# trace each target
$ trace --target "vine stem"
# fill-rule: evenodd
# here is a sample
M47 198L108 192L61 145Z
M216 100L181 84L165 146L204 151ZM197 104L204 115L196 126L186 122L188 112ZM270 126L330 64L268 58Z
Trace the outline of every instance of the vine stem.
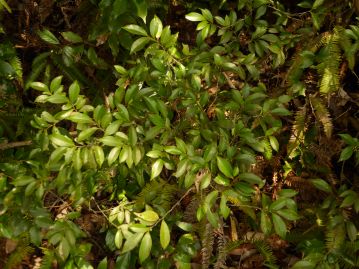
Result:
M7 143L7 142L0 144L0 150L4 150L12 148L27 146L31 145L32 143L32 141L30 140L26 141L20 141Z

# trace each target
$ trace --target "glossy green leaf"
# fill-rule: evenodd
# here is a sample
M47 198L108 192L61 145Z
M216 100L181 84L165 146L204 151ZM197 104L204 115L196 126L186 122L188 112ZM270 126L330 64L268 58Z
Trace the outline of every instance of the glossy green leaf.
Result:
M72 103L76 103L78 97L80 92L80 87L77 81L76 81L72 83L69 88L69 98Z
M345 147L342 151L340 155L339 161L344 161L349 159L353 154L354 150L354 146L349 146Z
M53 144L60 147L70 147L74 146L74 143L72 139L66 136L59 134L55 133L55 134L50 135L50 139Z
M103 143L104 145L114 147L119 147L123 145L123 139L119 138L121 137L111 136L106 136L104 137L99 139L99 141Z
M49 92L49 89L47 85L41 82L33 82L29 84L30 87L36 90L43 92Z
M231 165L229 161L223 158L219 157L217 157L217 165L219 169L226 177L231 178L233 177L233 170Z
M277 139L275 139L277 138L273 136L269 136L269 140L270 144L273 149L274 150L278 152L279 150L279 143Z
M107 257L103 258L105 259L102 259L100 263L98 264L97 269L106 269L108 268L108 264Z
M98 129L97 127L92 127L87 129L86 129L80 132L80 133L77 138L77 141L80 142L86 140L92 136Z
M144 48L151 40L149 37L141 37L134 41L132 45L130 50L130 54L136 53L137 52Z
M121 149L120 147L115 147L111 149L107 158L108 164L110 166L117 160L120 153Z
M170 231L168 226L164 219L163 221L162 219L160 230L160 242L163 249L166 249L170 242Z
M200 14L195 12L192 12L188 14L184 17L188 20L191 21L203 21L205 20L204 16Z
M240 180L243 180L251 184L255 184L259 186L260 188L263 187L265 182L258 176L252 173L240 173L239 176Z
M155 15L153 19L151 20L150 25L150 33L153 38L159 39L162 33L163 27L161 20Z
M140 263L143 263L149 256L151 252L152 246L152 240L151 235L148 231L143 237L140 246L139 251L139 255Z
M141 27L137 25L131 24L132 25L128 25L123 27L122 28L131 33L137 35L148 36L147 32L146 31L146 30Z
M153 179L160 175L160 174L162 171L164 163L163 160L159 159L158 159L153 163L151 171L151 179Z
M92 118L91 118L87 115L83 113L77 112L73 112L67 119L76 123L86 124L91 123L93 122Z

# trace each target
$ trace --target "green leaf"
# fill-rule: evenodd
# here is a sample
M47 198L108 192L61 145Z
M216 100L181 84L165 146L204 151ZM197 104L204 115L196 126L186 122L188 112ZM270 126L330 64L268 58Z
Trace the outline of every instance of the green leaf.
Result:
M43 31L38 31L38 35L39 35L41 39L50 44L56 45L60 44L59 40L55 37L55 35L51 33L48 29L44 29Z
M48 86L41 82L33 82L29 84L30 87L36 90L44 92L49 92L49 90Z
M158 214L154 211L150 210L147 210L141 213L134 213L136 216L146 221L151 222L156 222L159 218Z
M297 212L291 209L280 209L282 210L278 210L276 213L286 219L292 221L298 220L300 217Z
M110 152L107 158L108 164L110 166L117 160L120 153L121 149L120 147L114 147Z
M150 25L150 33L152 37L158 39L160 38L162 33L163 27L161 20L155 15L153 19L151 20Z
M137 141L138 137L137 139L137 134L136 129L132 124L129 128L128 133L128 138L129 142L132 147L136 145Z
M67 119L76 123L85 124L91 123L93 122L92 118L91 118L87 115L83 113L79 112L73 112Z
M317 268L316 263L315 263L311 261L310 261L303 260L296 262L291 269L312 269Z
M354 151L354 146L349 146L345 147L342 151L340 155L339 161L344 161L349 159L352 155Z
M350 240L350 241L354 242L356 240L358 233L357 229L354 223L350 221L346 223L346 227L348 236Z
M97 269L107 269L108 267L107 257L103 258L105 259L102 259L100 263L98 264Z
M17 177L16 178L16 179L12 181L12 184L15 186L25 186L31 183L32 182L36 181L35 178L34 178L30 176L22 175Z
M192 12L188 14L184 17L188 20L191 21L202 21L206 20L203 15L200 14L195 12Z
M115 134L118 130L122 123L122 120L118 120L111 122L107 127L104 134L105 136L109 136Z
M68 102L68 98L63 94L55 94L50 96L49 96L46 101L51 103L58 104L66 103Z
M151 180L155 178L160 175L161 172L163 168L164 163L162 159L158 159L153 163L151 173Z
M269 136L269 139L271 146L274 150L278 152L279 148L279 143L277 139L275 139L277 138L273 136Z
M115 235L115 239L114 240L115 246L119 249L121 249L123 241L123 235L121 229L118 229Z
M6 8L6 10L10 13L12 13L11 9L8 5L5 0L0 0L0 8L2 6Z
M50 135L50 139L53 144L60 147L70 147L74 146L74 143L72 139L66 136L59 134L55 133L55 134Z
M291 115L291 112L287 109L283 107L279 107L277 108L276 108L271 111L272 113L272 114L280 116L287 116Z
M87 129L86 129L80 132L80 133L77 138L77 141L80 142L85 140L92 136L98 129L97 127L92 127Z
M152 246L152 240L151 235L148 231L143 237L140 246L139 251L139 255L140 263L143 263L149 256L151 252Z
M170 231L168 226L164 219L163 221L162 219L160 230L160 242L163 249L166 249L170 242Z
M123 246L122 253L123 254L132 250L138 245L142 238L144 234L145 233L136 233L131 235L127 238L127 239Z
M144 0L132 0L134 3L136 7L137 11L137 16L141 18L142 19L144 23L146 23L147 9L147 2Z
M78 97L80 92L80 87L77 81L76 81L72 83L69 88L69 98L72 104L76 103Z
M93 152L95 156L95 159L97 163L99 166L100 167L101 167L103 163L105 158L104 153L102 147L96 145L92 147Z
M214 180L217 184L225 186L229 186L230 184L230 180L227 178L220 175L217 175L214 179Z
M272 214L272 217L274 229L277 234L282 238L285 238L287 231L286 225L282 218L278 215L276 214Z
M266 213L263 211L261 211L261 219L260 226L263 233L267 235L270 234L270 233L272 229L272 224L270 218L267 213Z
M123 145L123 139L119 137L115 136L106 136L104 137L99 139L99 141L103 143L104 145L114 147L119 147Z
M139 51L140 50L144 48L146 44L147 44L152 40L148 37L141 37L134 41L132 45L130 50L130 54L132 54Z
M243 180L251 184L257 184L260 188L263 187L265 182L258 176L252 173L240 173L239 176L240 180Z
M312 9L315 9L320 6L323 5L323 4L325 0L315 0L315 2L313 4Z
M79 43L83 42L83 40L80 36L73 32L69 31L65 32L62 32L61 34L65 40L66 40L72 43Z
M146 30L141 27L137 25L131 24L132 25L127 25L123 27L122 28L131 33L137 35L148 36L147 32L146 31Z
M82 167L83 164L81 156L81 148L78 148L73 155L72 162L73 162L73 166L75 170L80 171Z
M62 259L63 260L65 261L69 255L70 251L70 247L68 242L66 238L64 237L63 237L58 247L58 251L59 255Z
M286 206L286 203L288 199L286 198L279 198L279 199L275 201L270 205L269 210L273 212L274 211L280 210L281 209Z
M233 170L231 165L229 161L225 159L218 156L217 157L217 165L219 169L226 177L231 178L233 177Z
M318 189L328 193L332 193L332 189L330 185L325 181L322 179L310 179L310 182Z

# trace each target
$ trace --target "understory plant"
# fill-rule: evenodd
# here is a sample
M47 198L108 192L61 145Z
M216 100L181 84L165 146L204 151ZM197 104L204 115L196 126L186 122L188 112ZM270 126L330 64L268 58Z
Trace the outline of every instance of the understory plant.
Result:
M119 268L191 268L196 262L204 268L224 268L232 262L231 255L249 243L262 258L262 265L268 268L280 268L281 263L273 253L272 241L294 245L297 256L291 268L354 268L359 266L358 253L359 249L357 216L359 209L357 183L339 181L331 165L331 158L346 161L359 151L357 139L348 134L339 135L348 146L328 149L325 156L321 155L334 137L333 124L327 104L339 90L341 64L347 60L350 69L354 69L358 35L357 26L331 28L304 44L299 43L313 35L308 29L322 28L321 14L334 7L327 1L302 1L299 6L309 10L303 13L313 20L296 27L295 20L277 0L240 1L224 14L204 8L188 13L187 20L198 23L194 26L198 33L192 45L178 42L179 36L156 15L146 21L146 15L140 16L140 1L135 1L141 20L132 19L117 32L111 28L108 44L114 56L118 55L119 42L115 40L117 34L128 37L132 44L124 49L124 60L112 65L99 58L92 47L84 49L81 36L68 31L61 34L67 42L76 43L81 54L85 51L92 64L107 71L110 83L103 92L95 93L90 81L69 80L62 75L35 82L30 76L25 87L36 91L37 111L30 122L35 134L28 149L5 149L13 159L0 164L0 235L16 241L16 248L8 260L6 267L10 268L41 249L41 268L106 268L112 264ZM39 32L41 39L58 49L43 56L63 61L68 72L75 68L76 62L66 63L72 57L64 51L75 51L71 45L62 46L60 40L48 29ZM104 12L110 12L117 2L101 1ZM281 73L286 68L289 72L274 79L266 76L268 71ZM316 87L308 77L313 72L318 78ZM93 252L97 253L101 260L90 259ZM311 199L317 202L316 206L305 204ZM313 195L308 199L305 192Z

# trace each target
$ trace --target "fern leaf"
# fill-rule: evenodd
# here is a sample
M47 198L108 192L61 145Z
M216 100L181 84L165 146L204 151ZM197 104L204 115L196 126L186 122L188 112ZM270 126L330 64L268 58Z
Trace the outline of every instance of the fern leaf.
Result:
M318 121L322 124L324 131L325 135L329 138L331 137L333 129L333 125L332 120L330 116L330 114L328 110L323 104L321 100L321 99L314 97L310 97L310 101L314 111L316 117Z
M207 222L205 226L204 233L203 231L202 237L201 244L202 242L202 247L201 251L202 257L202 269L206 269L209 268L210 262L211 257L212 257L214 241L214 233L213 228L211 224Z
M307 112L306 105L305 105L297 111L295 116L295 120L293 125L292 128L292 132L289 143L287 149L289 157L293 159L295 151L303 142L304 144L304 137L306 129L306 120Z

